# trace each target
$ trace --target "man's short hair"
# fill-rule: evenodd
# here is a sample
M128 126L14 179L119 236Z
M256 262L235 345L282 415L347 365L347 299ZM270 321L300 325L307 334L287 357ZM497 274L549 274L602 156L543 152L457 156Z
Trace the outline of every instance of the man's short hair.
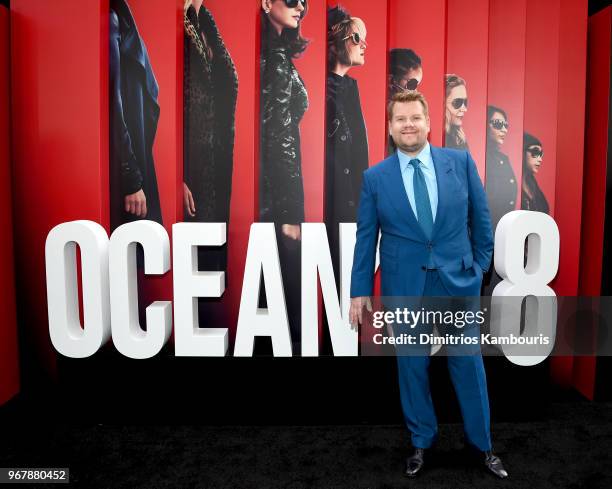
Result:
M413 102L417 101L421 103L423 107L425 116L428 117L428 104L425 98L421 92L415 90L413 91L405 91L399 92L393 95L389 103L387 108L387 112L388 120L391 121L393 114L393 110L396 103L406 103Z

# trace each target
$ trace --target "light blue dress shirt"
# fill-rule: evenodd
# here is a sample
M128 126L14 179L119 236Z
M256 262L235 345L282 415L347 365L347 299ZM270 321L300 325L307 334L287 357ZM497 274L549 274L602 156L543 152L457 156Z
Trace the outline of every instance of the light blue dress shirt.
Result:
M424 175L428 192L434 223L435 221L438 202L438 190L434 163L431 154L430 144L428 142L423 149L413 158L398 149L397 152L404 185L410 204L415 216L418 221L413 184L414 168L409 163L412 159L416 159L420 160L420 167Z

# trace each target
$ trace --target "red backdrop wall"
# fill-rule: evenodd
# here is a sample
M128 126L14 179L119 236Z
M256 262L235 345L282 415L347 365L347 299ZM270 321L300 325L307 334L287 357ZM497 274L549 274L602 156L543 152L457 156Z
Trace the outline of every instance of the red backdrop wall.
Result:
M71 220L86 219L100 223L108 229L109 224L108 193L108 0L102 0L88 8L58 8L57 2L48 1L14 0L11 4L12 133L13 192L16 270L22 328L30 357L50 375L55 375L56 357L49 338L47 322L44 247L47 234L54 225Z
M487 103L507 109L511 126L504 148L519 179L521 174L523 128L542 138L546 156L538 179L552 205L561 234L561 263L553 286L559 295L577 295L580 248L586 49L587 0L548 0L508 2L501 0L479 0L466 4L457 0L391 0L376 3L364 0L339 1L366 23L368 30L366 64L349 72L358 80L370 144L370 165L383 158L386 141L385 101L387 51L395 47L413 48L423 59L424 78L420 87L430 102L432 144L442 145L444 128L444 73L454 72L467 79L470 107L465 122L469 143L483 178ZM99 0L92 9L57 8L57 1L12 0L13 193L18 287L28 347L46 371L53 373L56 359L48 338L44 276L44 242L48 232L55 224L76 219L90 219L108 227L108 0ZM236 321L249 226L257 217L259 97L259 1L232 10L224 0L206 0L238 69L239 83L230 231L229 287L224 298L232 331ZM154 151L165 227L171 232L171 223L182 220L182 0L130 0L160 86L161 117ZM307 221L322 221L323 206L326 7L338 2L312 2L303 24L303 35L312 41L303 57L295 62L309 92L310 107L301 124ZM170 276L146 279L150 299L171 299ZM571 383L573 364L569 359L552 359L553 373L559 382Z

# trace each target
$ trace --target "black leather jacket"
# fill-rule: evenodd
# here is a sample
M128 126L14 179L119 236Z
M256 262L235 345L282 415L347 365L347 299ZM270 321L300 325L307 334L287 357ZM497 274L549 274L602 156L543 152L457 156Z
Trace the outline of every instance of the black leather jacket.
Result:
M304 195L302 174L299 124L308 106L307 93L303 82L298 73L285 48L281 46L274 46L263 53L261 60L261 87L260 110L261 123L260 178L260 221L273 222L280 224L298 224L304 222Z

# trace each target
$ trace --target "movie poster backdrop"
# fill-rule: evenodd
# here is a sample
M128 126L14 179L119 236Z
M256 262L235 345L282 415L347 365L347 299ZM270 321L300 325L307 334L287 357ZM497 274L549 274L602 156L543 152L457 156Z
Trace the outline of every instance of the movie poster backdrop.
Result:
M494 227L504 214L515 207L550 212L554 191L555 130L542 114L551 114L555 104L556 56L545 55L556 50L554 13L543 34L528 28L527 8L538 13L544 6L507 5L497 0L480 0L467 6L455 0L422 3L390 1L375 8L364 0L295 3L296 18L289 16L283 26L284 1L264 3L241 15L251 20L237 27L220 2L177 1L183 49L181 63L182 81L176 101L182 100L182 144L182 168L168 172L168 161L158 161L158 124L165 111L160 105L160 78L168 75L150 60L160 55L149 5L146 11L141 0L110 0L110 188L111 230L121 223L145 217L170 226L172 221L228 223L228 243L219 249L198 249L199 270L224 271L226 287L232 286L222 299L199 299L200 327L234 319L241 279L239 248L233 248L232 206L242 209L242 220L274 222L292 335L299 339L300 305L300 222L326 221L336 281L339 275L338 224L356 220L362 171L394 149L387 137L386 104L396 91L421 89L430 103L431 143L470 151L487 186ZM252 95L259 96L259 122L249 131L236 131L236 124L250 124L238 115ZM241 33L252 36L260 32L249 54L238 45ZM253 76L253 68L242 60L254 56L256 81L239 84L242 71ZM239 161L235 155L257 133L259 138ZM431 20L404 29L406 16ZM232 282L227 268L232 256L238 272ZM500 280L493 275L484 289L489 294ZM233 197L232 188L239 179L244 191ZM544 146L551 148L550 164L544 163ZM248 180L235 178L237 167L241 167ZM160 199L160 186L175 198ZM559 7L550 0L547 7L558 15ZM240 229L243 250L246 232L243 224ZM463 27L468 20L477 27L466 31ZM265 289L262 283L261 306L265 305ZM251 158L259 146L257 165ZM529 99L542 107L529 107ZM245 202L254 190L253 202Z

